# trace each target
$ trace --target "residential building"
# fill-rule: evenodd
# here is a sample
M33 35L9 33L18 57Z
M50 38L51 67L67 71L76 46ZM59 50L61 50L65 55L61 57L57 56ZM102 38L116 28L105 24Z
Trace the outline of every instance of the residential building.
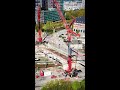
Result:
M85 9L85 0L82 0L82 8Z
M80 33L81 37L85 37L85 17L83 16L76 18L76 22L74 22L73 27L73 31L78 32Z
M65 11L74 10L82 9L82 0L78 1L74 1L70 0L72 1L64 1L64 9Z

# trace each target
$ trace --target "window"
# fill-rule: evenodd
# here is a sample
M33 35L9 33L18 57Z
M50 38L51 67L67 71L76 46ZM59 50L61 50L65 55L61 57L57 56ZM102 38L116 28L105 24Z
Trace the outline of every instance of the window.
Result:
M83 30L83 33L85 33L85 30Z

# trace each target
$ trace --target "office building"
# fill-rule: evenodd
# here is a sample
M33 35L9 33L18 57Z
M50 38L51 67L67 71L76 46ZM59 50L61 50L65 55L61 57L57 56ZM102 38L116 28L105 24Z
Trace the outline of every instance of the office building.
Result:
M85 17L83 16L76 18L76 21L73 25L73 31L77 32L78 31L80 33L81 37L85 37Z
M46 23L47 21L59 21L60 19L59 15L58 15L58 13L55 7L54 7L53 0L46 0L44 1L44 0L39 0L39 3L41 5L41 19L40 22L42 22L42 23ZM61 10L63 12L63 0L57 0L60 3L60 6L61 6ZM37 21L37 8L35 8L35 21ZM36 4L36 7L37 7L37 4ZM45 8L45 5L47 8ZM46 1L46 2L45 2Z
M64 1L64 10L66 11L73 10L77 10L82 8L82 0L80 1Z

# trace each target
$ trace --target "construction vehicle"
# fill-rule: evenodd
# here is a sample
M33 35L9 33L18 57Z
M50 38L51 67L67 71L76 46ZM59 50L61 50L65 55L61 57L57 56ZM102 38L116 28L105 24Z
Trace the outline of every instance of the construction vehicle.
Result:
M65 28L67 31L67 36L68 34L67 38L68 52L68 60L67 61L68 67L65 71L66 74L70 76L73 75L71 76L76 76L75 73L76 71L77 73L76 66L73 70L72 65L72 55L71 55L73 50L70 48L71 41L72 37L72 35L80 37L80 34L78 34L74 32L73 31L70 27L71 27L71 25L75 22L75 18L73 16L73 20L69 25L63 15L62 11L60 9L60 5L58 1L57 0L53 0L54 5L63 23ZM39 36L38 38L38 42L42 43L44 40L43 41L41 34L42 36L42 32L40 28L40 13L41 9L39 4L38 7L38 22L39 28L38 32Z
M72 54L71 56L72 52L72 49L70 47L72 36L71 35L77 36L80 37L80 34L78 34L74 32L72 32L74 31L70 28L73 23L74 23L75 19L73 19L73 20L69 25L63 15L62 11L60 9L60 5L58 1L57 0L53 0L54 5L63 23L65 28L67 31L67 35L68 35L67 39L68 47L68 58L67 63L68 61L68 66L67 70L65 70L66 75L72 76L76 76L77 75L76 72L77 74L76 66L73 70L72 65Z

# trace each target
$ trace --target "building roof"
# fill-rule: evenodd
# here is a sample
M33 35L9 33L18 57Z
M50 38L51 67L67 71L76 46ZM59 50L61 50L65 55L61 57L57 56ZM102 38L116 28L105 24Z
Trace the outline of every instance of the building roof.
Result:
M82 17L77 17L76 19L76 23L81 23L85 24L85 16L80 16Z

